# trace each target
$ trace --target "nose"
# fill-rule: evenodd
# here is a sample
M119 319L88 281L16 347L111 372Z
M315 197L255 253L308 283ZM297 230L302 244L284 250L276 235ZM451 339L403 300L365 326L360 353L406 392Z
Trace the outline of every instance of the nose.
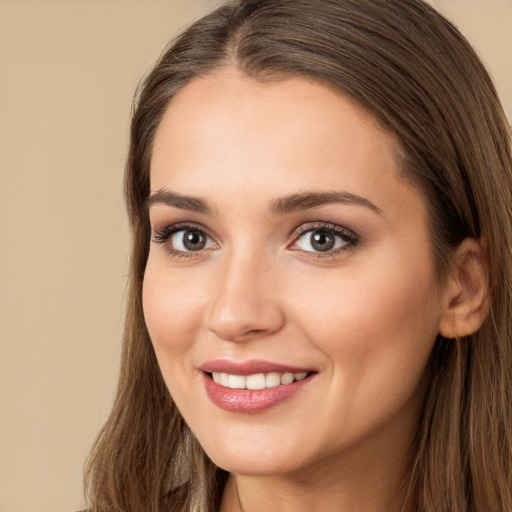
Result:
M230 258L223 262L215 282L214 296L210 304L206 317L207 328L223 340L234 342L242 342L270 335L280 330L284 324L284 313L281 306L276 277L276 271L262 258L253 253Z

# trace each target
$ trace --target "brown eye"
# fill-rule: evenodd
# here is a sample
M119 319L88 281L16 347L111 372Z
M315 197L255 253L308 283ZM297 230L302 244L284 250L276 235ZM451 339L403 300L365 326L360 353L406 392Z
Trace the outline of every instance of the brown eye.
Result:
M206 238L201 232L195 231L186 231L183 236L183 244L186 249L193 251L202 249L206 244Z
M324 252L332 249L335 245L335 236L331 232L324 230L313 231L310 235L310 242L312 247L317 251Z
M311 253L327 253L336 254L339 250L343 250L355 245L358 240L358 236L352 232L340 226L330 224L307 229L307 225L300 228L300 234L296 236L294 243L290 248L294 250L298 250Z
M187 230L181 230L174 233L170 238L170 242L174 250L184 252L199 251L208 247L211 246L211 240L206 234L199 230L195 229L191 229Z

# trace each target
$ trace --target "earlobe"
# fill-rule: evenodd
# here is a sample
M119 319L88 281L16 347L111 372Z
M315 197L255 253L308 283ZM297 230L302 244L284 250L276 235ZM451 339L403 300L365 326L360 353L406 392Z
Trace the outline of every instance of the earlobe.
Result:
M444 338L454 338L468 336L479 329L488 313L488 277L486 260L481 244L473 238L466 238L455 251L452 262L452 271L445 286L443 294L443 311L439 331Z

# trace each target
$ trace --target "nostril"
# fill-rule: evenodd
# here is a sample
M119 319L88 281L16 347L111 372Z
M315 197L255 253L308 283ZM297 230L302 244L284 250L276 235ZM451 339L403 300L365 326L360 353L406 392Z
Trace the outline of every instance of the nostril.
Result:
M250 330L245 333L245 336L256 335L260 334L264 332L264 330L260 329L252 329L254 330Z

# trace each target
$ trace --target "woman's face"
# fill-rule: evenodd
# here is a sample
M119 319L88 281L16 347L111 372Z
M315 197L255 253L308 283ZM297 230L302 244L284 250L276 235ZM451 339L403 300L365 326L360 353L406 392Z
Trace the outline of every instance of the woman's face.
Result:
M179 410L213 462L234 473L258 475L280 474L347 462L354 457L362 467L374 459L403 457L415 428L425 387L426 366L439 328L442 310L431 254L424 201L418 192L400 175L396 141L347 98L323 86L299 77L263 84L228 69L191 82L172 100L157 131L151 166L150 220L153 231L143 290L144 315L165 382Z

